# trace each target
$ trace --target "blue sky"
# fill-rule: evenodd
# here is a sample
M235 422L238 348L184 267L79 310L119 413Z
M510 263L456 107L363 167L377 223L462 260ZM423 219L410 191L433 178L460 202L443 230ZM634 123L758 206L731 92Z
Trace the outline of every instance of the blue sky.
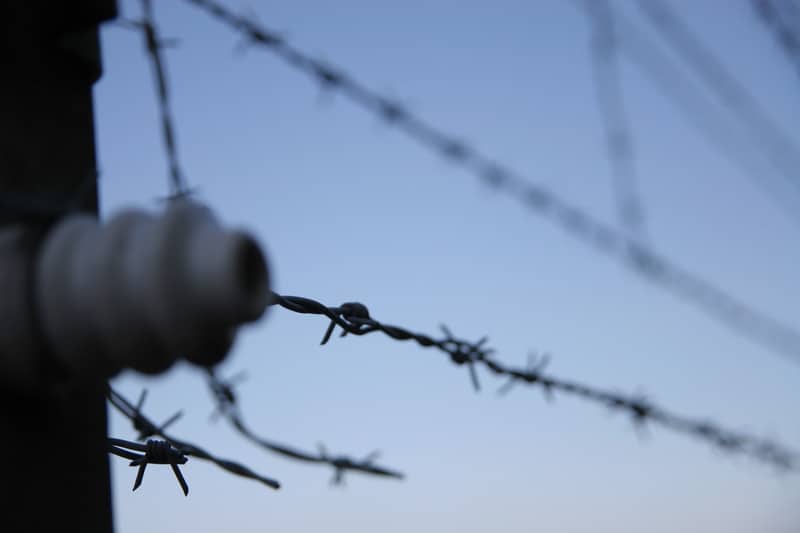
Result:
M459 336L474 340L488 333L501 361L522 365L529 349L552 353L551 374L625 392L642 393L667 408L800 446L800 367L748 340L565 234L562 230L416 144L334 93L326 92L268 52L252 47L185 1L155 5L161 32L181 43L166 53L182 162L189 182L226 223L253 231L267 252L277 293L312 297L331 305L360 300L381 321L436 335L444 322ZM192 491L185 499L167 468L149 468L142 489L130 493L135 473L122 459L111 458L117 531L280 531L521 531L787 532L800 528L800 479L743 458L724 456L702 443L655 427L638 436L625 416L563 396L547 404L540 391L519 387L502 399L492 393L501 383L482 373L486 391L474 395L466 373L438 353L376 335L338 339L319 347L326 320L272 308L260 323L244 329L221 372L249 371L249 378L238 390L247 423L267 437L310 450L323 441L330 450L359 457L381 448L382 463L407 473L404 483L351 474L344 489L329 488L326 468L296 464L252 447L222 422L209 424L213 403L199 371L182 364L156 379L124 373L113 384L130 397L149 387L148 411L158 420L181 408L187 412L173 432L281 480L285 487L276 493L192 459L182 468ZM588 20L568 2L548 1L226 2L283 33L298 47L329 61L587 211L610 223L617 223L602 122L593 93ZM650 241L657 250L762 310L800 328L798 223L696 131L664 92L623 56L620 71L633 133ZM151 74L138 33L109 25L101 32L105 73L95 89L101 201L106 216L128 205L157 210L168 185ZM669 2L781 126L800 144L800 80L745 1ZM631 1L615 3L648 37L664 48ZM111 435L131 439L129 424L112 413ZM139 2L121 1L123 14L138 17ZM776 177L768 163L760 161L758 175Z

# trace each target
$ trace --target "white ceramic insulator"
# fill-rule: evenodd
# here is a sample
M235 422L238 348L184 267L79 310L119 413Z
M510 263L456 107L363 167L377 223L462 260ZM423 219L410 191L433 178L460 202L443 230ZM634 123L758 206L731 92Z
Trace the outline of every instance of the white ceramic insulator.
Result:
M36 311L49 348L62 364L80 375L111 375L128 366L146 374L164 371L180 357L200 365L210 366L222 360L230 349L237 327L260 317L266 308L270 293L268 269L263 254L254 239L245 233L222 228L209 209L194 203L183 201L171 204L160 218L135 209L121 213L102 226L91 216L75 215L64 220L49 233L43 244L37 261L35 285Z

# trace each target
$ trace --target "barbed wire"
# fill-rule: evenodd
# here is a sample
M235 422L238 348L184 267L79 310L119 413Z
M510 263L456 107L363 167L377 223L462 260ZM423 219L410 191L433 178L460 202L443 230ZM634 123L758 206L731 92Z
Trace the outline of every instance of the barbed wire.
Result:
M273 489L280 489L280 483L273 479L256 473L249 468L235 461L220 458L198 446L176 438L166 433L166 427L177 419L177 415L173 415L168 421L160 425L156 424L144 415L141 409L146 395L144 391L136 407L109 385L107 391L107 399L117 410L130 420L134 428L138 433L138 439L143 440L158 436L162 437L168 443L182 454L189 457L195 457L210 462L232 474L257 481Z
M785 471L797 471L800 466L800 454L771 440L727 429L711 421L691 418L676 414L656 405L643 397L630 396L547 375L543 371L543 365L516 368L504 365L492 359L488 358L481 362L494 374L509 377L512 382L518 382L541 387L550 399L559 392L588 401L601 404L612 409L627 411L635 425L641 426L648 422L652 422L666 428L706 442L719 449L726 452L746 455Z
M750 339L796 363L800 363L800 331L756 309L689 271L679 267L649 247L631 243L624 235L580 209L571 205L540 185L532 183L503 165L486 156L469 144L438 129L410 111L405 106L370 89L342 71L295 48L276 32L266 29L251 18L237 14L213 0L186 0L234 29L255 44L269 49L293 67L309 76L326 88L337 90L353 102L454 164L470 172L486 183L515 197L532 211L549 219L585 244L618 260L635 273L677 295L733 331Z
M167 161L170 192L168 199L176 199L187 196L191 192L188 187L179 161L174 123L173 119L166 74L161 50L174 45L175 41L161 38L156 27L151 0L140 0L142 7L142 20L123 20L116 22L119 26L140 30L143 36L146 53L150 61L156 92L160 118L163 142L165 149Z
M457 365L467 365L473 387L476 391L481 389L475 368L475 362L490 354L492 350L483 347L488 340L486 336L473 343L455 338L446 326L440 326L444 334L443 338L435 339L425 334L415 333L400 327L384 324L372 318L365 305L354 302L348 302L336 307L330 307L312 299L295 296L282 296L273 292L270 305L277 305L294 312L304 314L314 314L328 317L331 321L319 344L323 345L328 342L336 326L342 329L341 337L351 334L362 335L378 331L396 340L411 340L426 348L435 348L447 354L452 362Z
M600 0L593 3L591 8L596 10L590 43L595 93L598 106L604 126L608 156L611 168L614 195L617 206L618 215L623 227L635 241L642 243L646 242L645 213L638 190L639 177L637 172L634 145L630 122L628 118L618 64L618 47L613 10L608 0Z
M208 385L217 404L215 414L218 413L228 420L236 431L251 442L266 450L297 461L330 466L335 470L330 484L339 485L344 484L344 474L349 471L381 477L404 479L404 474L392 469L377 465L373 462L378 458L380 451L373 451L360 461L345 455L329 455L323 444L318 444L318 453L314 453L303 451L297 448L266 439L256 434L244 423L236 396L233 390L233 379L223 380L218 377L212 369L207 369Z
M515 382L540 387L550 400L556 392L629 413L637 427L652 422L668 429L706 442L723 451L743 454L786 471L800 469L800 456L794 451L770 440L727 429L710 421L695 419L676 414L656 405L643 397L630 396L553 376L544 372L550 357L532 358L525 368L508 366L492 358L493 349L486 348L487 336L474 343L456 337L444 327L444 338L437 339L425 334L415 333L403 328L384 324L372 318L365 304L352 302L331 308L309 298L273 294L272 304L297 313L324 316L331 320L320 344L327 342L335 325L343 329L341 336L348 334L363 335L374 332L381 332L396 340L413 340L421 346L435 348L449 355L455 365L469 364L474 385L478 383L475 367L480 364L497 377L509 377L509 382L498 391L506 393ZM221 404L233 398L231 389L218 388L215 394ZM239 431L248 432L243 426Z
M764 25L772 32L776 41L783 51L786 57L792 64L800 76L800 9L788 2L781 3L782 9L770 0L751 0L751 4ZM784 18L784 14L788 15L789 20Z
M290 46L279 36L209 0L187 0L236 28L253 42L271 48L290 64L310 75L325 87L338 89L358 104L408 134L417 141L477 175L487 183L514 195L537 213L544 214L584 242L619 259L632 270L682 296L716 318L735 328L744 328L750 336L780 353L794 357L800 354L800 333L747 306L713 285L670 263L647 247L629 244L620 233L482 154L468 144L435 128L396 102L368 89L344 73ZM772 441L725 429L713 423L675 415L640 397L623 395L544 374L541 363L522 368L506 366L490 357L492 350L485 348L486 337L474 343L456 338L443 326L444 337L439 339L373 320L364 304L350 302L337 307L329 307L309 298L274 295L271 305L279 305L294 312L325 316L331 321L320 344L328 342L336 326L342 328L342 334L362 335L377 331L397 340L412 340L424 347L432 347L447 354L454 365L467 365L473 386L480 389L476 368L480 363L496 376L507 376L510 381L503 390L518 382L541 387L549 397L558 392L628 412L637 425L652 422L707 442L725 451L742 453L784 469L796 469L797 454ZM334 469L333 483L341 482L344 472L351 470L392 477L403 477L400 473L374 465L374 453L360 462L344 456L330 457L323 447L316 455L258 437L244 424L230 385L210 374L209 384L218 402L218 409L242 435L266 449L297 460L331 465ZM277 482L270 483L238 464L215 458L200 448L174 439L163 433L174 417L159 427L141 414L141 405L135 407L110 392L109 400L131 419L140 436L161 435L181 453L205 458L232 472L259 480L277 489ZM158 40L150 24L152 39Z
M694 74L712 91L725 106L731 114L740 120L751 137L752 142L762 147L778 170L789 184L795 188L795 192L800 191L800 180L797 169L800 168L800 155L795 142L767 115L751 92L731 73L709 48L704 45L698 36L693 33L686 22L667 3L660 0L638 0L637 5L645 17L664 39L678 54L691 69Z
M682 70L627 18L618 10L616 19L620 48L624 50L627 56L654 84L663 94L672 99L691 125L728 161L739 168L743 174L757 186L796 223L800 223L800 212L796 196L787 193L772 176L771 172L765 172L761 164L753 159L754 154L760 160L761 156L754 151L752 142L745 142L717 108L687 80ZM593 2L589 0L572 0L571 4L591 18L597 17ZM779 165L778 170L789 176L784 180L792 183L794 179L792 172ZM704 81L708 76L704 74Z

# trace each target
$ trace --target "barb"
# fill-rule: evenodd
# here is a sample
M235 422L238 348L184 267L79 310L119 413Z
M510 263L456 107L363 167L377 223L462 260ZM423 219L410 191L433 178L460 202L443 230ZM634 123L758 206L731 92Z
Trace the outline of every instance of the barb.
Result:
M141 0L143 17L141 21L122 21L119 25L140 30L143 35L145 48L150 61L157 94L163 140L168 164L169 181L171 190L168 199L177 199L187 196L191 192L187 185L179 162L174 123L173 119L165 70L165 62L161 53L162 48L174 45L174 41L165 40L160 37L156 27L151 0Z
M208 385L217 403L217 412L221 413L242 436L264 449L290 459L310 463L328 465L334 468L334 474L331 480L332 485L342 485L344 481L344 476L346 472L350 471L382 477L387 477L397 479L403 479L405 475L397 471L374 464L379 454L374 451L361 460L356 460L344 455L329 455L323 445L319 445L319 452L315 454L269 440L257 435L244 423L238 407L236 396L232 389L231 380L223 380L216 376L212 369L208 369Z
M800 363L800 332L795 328L783 323L735 298L722 289L676 265L650 248L640 245L631 245L624 235L585 212L569 204L549 191L496 162L468 144L439 130L408 110L403 105L368 88L347 74L293 47L277 33L266 29L244 16L237 15L214 0L186 0L250 39L253 44L265 47L283 59L290 65L314 79L324 87L337 90L355 103L456 165L470 172L486 183L515 197L532 211L549 219L585 244L616 259L635 273L675 294L724 325L796 363Z
M588 385L556 377L544 372L550 358L547 354L539 358L530 353L527 368L518 368L504 365L489 356L495 351L483 348L487 337L473 344L457 339L445 328L446 340L437 341L426 335L412 332L395 326L386 326L371 318L359 318L355 322L351 316L342 315L342 307L329 307L308 298L286 297L274 294L272 304L299 313L325 316L348 333L359 335L380 331L397 340L413 339L423 347L435 347L449 354L466 354L472 366L481 364L497 377L507 377L510 381L498 391L506 394L514 384L519 383L540 387L548 400L552 400L557 392L602 405L608 408L628 412L637 428L643 428L646 422L653 422L666 428L704 441L724 451L743 454L785 470L794 470L800 468L800 458L797 453L769 440L729 430L711 422L697 420L672 413L638 396L627 396ZM315 456L284 449L267 441L259 441L262 446L295 458L310 461L318 461L325 455ZM229 418L241 433L259 443L234 413ZM350 303L348 309L358 309L360 317L370 316L365 305ZM327 340L331 330L330 326L322 343ZM212 390L219 390L221 384L212 385ZM216 396L224 399L232 395Z
M134 428L140 435L144 434L150 436L161 436L176 449L186 456L191 456L208 461L229 472L239 476L258 481L267 486L274 489L280 488L280 483L273 479L258 474L247 467L237 462L217 457L200 447L171 436L164 431L165 424L158 426L149 419L135 406L117 392L109 384L107 392L107 398L112 405L132 422Z
M644 210L637 188L638 180L633 139L625 105L625 101L618 70L618 48L614 18L609 0L603 0L592 4L597 13L594 19L594 29L591 40L591 50L596 100L604 123L608 155L612 170L614 191L620 221L633 239L641 243L645 242L645 221Z
M800 191L800 180L798 180L797 170L800 160L798 148L792 140L766 113L760 106L757 100L742 83L738 81L690 29L688 25L667 3L660 0L638 0L637 5L651 24L671 47L676 51L693 72L718 98L735 117L740 120L754 143L761 146L787 183L795 187L795 192ZM769 2L765 0L766 8L769 12ZM796 50L800 55L800 47Z
M534 351L528 354L527 365L525 369L527 372L536 373L542 373L549 363L550 359L550 354L545 354L538 356ZM497 391L498 395L506 395L513 387L518 382L518 378L511 376L506 383ZM549 387L543 387L547 401L553 401L552 389Z
M120 457L131 459L130 466L139 466L133 488L134 492L141 484L147 464L169 464L179 483L185 496L188 496L189 488L178 466L187 462L187 458L184 453L174 447L168 441L149 440L143 445L139 443L113 438L108 438L109 452ZM132 453L126 450L137 450L145 453L141 454Z
M230 412L238 413L237 398L232 387L245 379L246 375L244 371L239 373L224 381L216 377L212 369L208 368L206 370L210 377L209 381L209 385L216 402L216 406L215 410L211 415L211 421L215 420L220 416L224 416Z
M786 2L782 3L783 10L770 0L750 0L756 13L764 24L773 34L775 39L787 58L797 70L798 75L800 75L800 12L793 4Z

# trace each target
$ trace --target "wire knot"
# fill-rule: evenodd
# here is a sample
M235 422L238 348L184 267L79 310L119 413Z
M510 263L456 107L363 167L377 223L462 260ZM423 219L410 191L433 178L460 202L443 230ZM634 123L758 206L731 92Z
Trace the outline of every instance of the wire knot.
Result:
M331 321L326 331L320 344L323 345L328 342L337 324L343 329L340 336L343 337L350 333L359 335L369 332L369 327L375 325L374 321L371 317L368 309L364 304L357 302L347 302L336 308L330 308L330 315Z
M152 439L143 444L109 437L109 451L118 456L131 460L129 466L139 466L133 488L134 491L138 489L142 482L145 471L148 464L156 464L169 465L179 483L184 495L188 495L188 486L178 466L186 463L188 459L184 451L175 447L169 441ZM129 450L134 450L138 453Z
M169 465L185 464L188 459L183 452L174 447L168 441L151 439L146 442L147 449L143 458L134 460L130 463L134 465L146 462L152 464L171 464Z
M363 304L356 302L348 302L343 304L339 307L340 313L343 318L349 321L353 318L364 320L371 320L371 317L367 307Z

